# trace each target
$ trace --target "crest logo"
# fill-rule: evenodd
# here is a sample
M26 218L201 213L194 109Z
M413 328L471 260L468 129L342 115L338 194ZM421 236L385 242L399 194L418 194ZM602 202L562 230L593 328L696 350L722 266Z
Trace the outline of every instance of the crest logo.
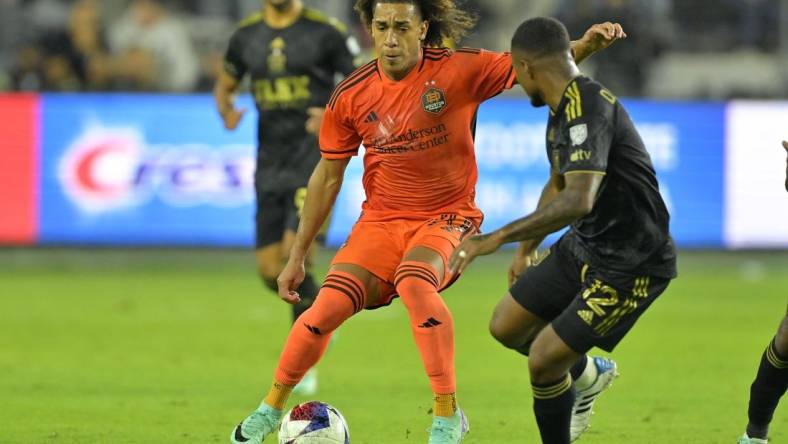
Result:
M580 124L574 126L570 128L570 137L573 146L580 145L586 141L588 133L587 128L587 124Z
M267 59L268 67L272 73L281 73L285 71L287 60L284 50L286 45L284 41L281 37L277 37L270 43L270 53Z
M433 87L431 87L425 91L421 98L423 109L427 112L433 114L437 114L441 113L447 104L444 92L440 89Z

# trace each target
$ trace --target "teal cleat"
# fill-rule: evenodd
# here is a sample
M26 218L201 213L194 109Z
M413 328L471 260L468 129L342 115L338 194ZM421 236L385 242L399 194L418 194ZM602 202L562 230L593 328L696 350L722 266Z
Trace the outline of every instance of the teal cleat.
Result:
M274 432L278 427L281 420L282 411L273 408L262 402L260 407L243 420L233 431L230 438L231 444L261 444L266 437Z
M613 360L602 357L590 357L596 368L597 374L596 378L590 386L583 390L577 391L572 411L572 415L570 427L570 442L576 441L590 426L590 420L593 413L592 408L594 403L602 392L611 386L614 379L618 376L617 365Z
M428 444L459 444L462 440L469 430L469 423L467 417L459 407L453 417L446 417L434 416Z
M737 442L737 444L767 444L768 440L765 439L751 438L745 433Z

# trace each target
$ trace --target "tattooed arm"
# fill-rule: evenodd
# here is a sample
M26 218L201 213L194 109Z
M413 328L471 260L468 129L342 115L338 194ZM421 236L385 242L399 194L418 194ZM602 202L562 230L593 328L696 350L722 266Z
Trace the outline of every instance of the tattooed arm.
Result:
M564 175L565 186L550 202L529 215L510 223L503 227L486 235L472 236L463 241L454 251L449 262L450 269L456 272L462 272L475 257L492 253L505 243L535 239L539 239L568 225L591 212L604 174L593 172L570 172Z

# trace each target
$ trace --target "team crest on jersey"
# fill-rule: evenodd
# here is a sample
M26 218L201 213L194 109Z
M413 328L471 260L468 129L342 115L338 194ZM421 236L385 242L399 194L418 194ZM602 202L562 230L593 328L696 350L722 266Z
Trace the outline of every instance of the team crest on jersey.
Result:
M586 141L588 133L586 124L580 124L574 126L570 128L570 138L572 142L573 146L580 145Z
M287 58L284 51L286 45L284 40L280 37L276 37L270 44L270 53L267 60L269 70L273 73L279 73L284 72L287 62Z
M445 108L447 104L445 94L442 90L435 87L429 87L424 93L421 98L423 109L427 112L433 114L440 114Z

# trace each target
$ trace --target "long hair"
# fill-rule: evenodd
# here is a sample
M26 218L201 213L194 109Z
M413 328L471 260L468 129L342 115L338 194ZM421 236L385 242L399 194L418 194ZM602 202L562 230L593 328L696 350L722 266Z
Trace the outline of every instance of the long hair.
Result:
M449 40L456 43L469 33L476 23L478 17L474 14L463 10L457 7L454 0L357 0L354 9L359 15L362 22L369 30L372 26L373 10L377 3L406 3L415 5L420 11L422 19L427 21L430 25L423 45L434 47L443 46L444 41Z

